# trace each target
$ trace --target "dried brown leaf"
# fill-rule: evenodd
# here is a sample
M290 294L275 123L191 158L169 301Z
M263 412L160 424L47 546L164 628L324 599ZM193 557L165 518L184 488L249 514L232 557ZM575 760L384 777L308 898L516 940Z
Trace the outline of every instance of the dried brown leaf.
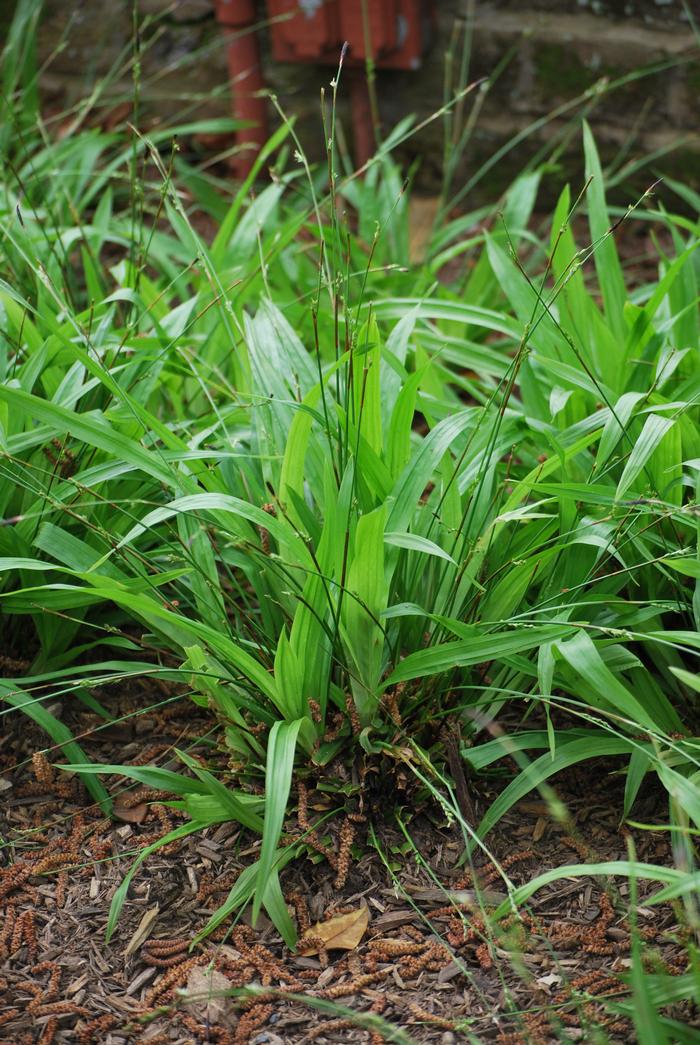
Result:
M130 797L128 793L121 793L116 798L113 805L113 813L116 818L124 822L132 824L141 824L144 820L148 812L148 803L141 803L131 806L127 805Z
M188 1010L199 1020L213 1025L217 1024L230 1029L234 1026L237 1020L234 1003L230 994L232 983L225 975L216 970L194 966L188 975L185 998Z
M317 941L322 941L327 950L353 950L358 946L366 931L369 923L369 909L365 904L349 914L337 915L323 922L319 922L309 928L302 937L299 945L300 953L304 955L310 955L318 953L319 949ZM308 945L304 944L305 938L309 941Z
M536 822L532 836L533 842L538 842L544 834L548 823L547 819L543 817L539 817Z
M124 951L124 958L133 953L148 939L160 912L160 906L157 904L145 913L141 919L132 937Z

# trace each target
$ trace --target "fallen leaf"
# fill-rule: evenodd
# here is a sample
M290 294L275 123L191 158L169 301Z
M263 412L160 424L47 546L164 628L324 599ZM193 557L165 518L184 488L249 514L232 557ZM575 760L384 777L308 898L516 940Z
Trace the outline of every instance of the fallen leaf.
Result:
M113 813L116 818L127 823L135 824L139 824L143 822L148 812L148 803L139 803L135 805L129 806L128 803L130 797L128 793L122 793L118 795L113 804Z
M230 993L233 985L227 977L215 969L205 969L195 966L188 975L186 989L183 993L188 1009L199 1021L214 1024L230 1029L236 1024L237 1018L234 1002Z
M326 969L321 972L315 984L314 990L325 988L337 975L337 970L334 965L329 965Z
M480 902L495 905L500 903L507 899L506 894L488 889L482 889L478 892L472 889L454 890L435 888L420 888L408 887L406 891L418 902L437 902L443 904L452 903L467 906L478 907Z
M71 982L66 989L66 994L69 996L76 993L90 980L90 973L85 973Z
M547 994L551 993L552 986L561 984L562 978L554 973L550 973L546 975L538 978L537 977L536 982Z
M364 905L349 914L337 915L323 922L318 922L305 932L300 941L299 947L300 953L307 956L318 953L319 949L316 941L320 939L325 945L326 949L347 950L353 950L358 946L367 929L369 922L369 908ZM310 941L306 945L305 940Z
M533 831L532 838L534 842L538 842L544 834L548 821L543 817L538 817Z
M129 943L123 953L125 958L133 953L148 939L160 912L160 906L157 904L145 913L141 919Z
M537 816L551 816L551 807L547 802L539 800L523 800L517 804L518 811L525 812Z

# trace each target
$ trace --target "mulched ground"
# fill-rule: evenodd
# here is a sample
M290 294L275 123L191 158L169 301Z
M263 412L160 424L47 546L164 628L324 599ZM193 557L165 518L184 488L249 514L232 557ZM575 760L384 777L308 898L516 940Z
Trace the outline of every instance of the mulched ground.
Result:
M610 1041L633 1041L632 1027L609 1010L605 1002L629 996L624 980L629 964L628 883L585 878L557 881L534 896L522 922L510 921L494 937L469 895L474 878L457 865L462 849L459 833L434 807L418 808L407 791L402 815L423 860L416 860L388 802L384 820L378 812L356 827L355 849L346 875L338 854L347 849L347 829L321 828L318 843L335 861L302 859L282 872L283 889L301 927L368 907L369 925L358 947L305 956L289 953L264 915L253 931L245 918L235 926L230 920L193 952L189 945L258 850L258 842L233 824L223 824L152 855L136 876L112 943L103 943L109 904L136 852L181 821L150 791L126 788L123 778L106 780L123 819L109 822L94 808L77 779L50 768L56 754L40 755L46 738L15 712L0 743L0 1041L14 1043L190 1043L381 1042L391 1035L360 1027L329 1004L384 1019L415 1041L444 1045L464 1041L511 1043L589 1040L594 1027L604 1028ZM612 765L601 765L556 781L572 817L569 825L558 824L535 794L519 805L488 838L492 850L517 885L553 866L586 860L627 858L626 839L617 826L622 787ZM196 740L211 724L184 699L94 732L96 717L80 706L62 712L96 761L169 764L172 745L198 750ZM649 968L676 973L686 970L680 929L672 907L638 908ZM664 834L641 831L635 840L640 858L662 863L672 860ZM137 683L120 699L123 716L171 695ZM664 822L663 796L651 790L635 812L639 820ZM495 868L483 857L476 875L490 900L500 887ZM311 822L328 805L327 797L311 786L306 798ZM476 800L481 814L498 787L482 781ZM252 987L257 993L233 998L221 992ZM698 1017L680 1009L673 1015L699 1027ZM642 898L655 886L639 883ZM366 842L371 827L379 844ZM306 825L289 822L290 834Z

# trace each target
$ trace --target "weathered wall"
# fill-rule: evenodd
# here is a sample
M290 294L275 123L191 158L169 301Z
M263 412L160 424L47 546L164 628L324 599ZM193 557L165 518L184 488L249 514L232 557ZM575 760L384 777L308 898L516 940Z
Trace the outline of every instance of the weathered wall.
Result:
M700 50L681 0L476 0L471 77L489 76L508 52L512 56L483 104L465 163L469 172L531 122L572 100L605 76L611 81L650 63L666 63L666 68L591 102L590 118L606 159L628 148L628 159L668 148L682 138L683 146L656 162L656 167L700 183ZM143 32L144 41L154 37L142 56L143 119L193 112L218 115L227 113L227 84L225 54L209 0L140 0L141 16L158 20ZM131 0L96 3L85 0L47 0L39 36L42 60L56 51L43 80L48 105L73 104L85 91L86 81L93 83L130 58L132 31ZM464 0L444 0L438 7L438 30L422 69L416 73L379 72L378 89L384 124L389 127L409 111L425 118L440 106L443 94L444 60L457 18L463 17L470 5ZM284 109L297 115L301 138L312 153L322 149L318 89L331 78L329 68L274 65L265 47L264 70ZM489 174L489 188L506 183L528 156L565 126L573 110L548 123L506 156ZM442 127L437 120L403 150L406 159L421 158L420 182L428 187L438 179L442 152ZM575 135L560 155L563 168L578 177L578 141ZM107 89L112 98L129 97L130 77L121 73Z

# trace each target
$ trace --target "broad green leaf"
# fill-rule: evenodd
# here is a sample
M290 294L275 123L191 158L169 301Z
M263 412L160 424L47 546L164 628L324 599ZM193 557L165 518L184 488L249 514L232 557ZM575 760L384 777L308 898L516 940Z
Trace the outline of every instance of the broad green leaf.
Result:
M278 700L278 707L282 715L289 721L301 718L304 714L303 669L287 636L286 630L282 630L278 640L274 668Z
M147 514L140 523L133 527L118 544L117 549L130 543L141 534L150 528L181 513L210 513L228 531L238 536L252 538L251 531L231 524L230 516L238 517L269 531L270 535L284 545L290 545L295 553L295 561L300 566L312 567L313 563L303 542L284 519L278 519L261 508L236 497L221 493L207 492L178 498Z
M640 789L642 783L646 775L653 766L652 760L647 752L639 747L631 752L625 783L625 791L622 818L626 819L629 815Z
M674 420L664 418L658 415L653 414L646 418L642 431L636 441L627 461L615 493L616 499L621 499L633 485L648 462L655 449L659 446L664 437L674 425ZM649 479L644 485L648 485Z
M409 525L417 502L446 452L459 435L475 423L474 412L470 407L440 421L425 438L405 467L398 479L392 492L393 504L390 510L387 522L387 529L391 532L405 532Z
M294 948L296 941L296 934L284 904L284 914L279 905L280 888L278 874L298 853L297 847L290 846L282 850L278 850L274 855L273 864L274 868L269 877L265 886L262 902L288 946ZM226 899L215 912L200 932L193 938L193 946L205 938L233 913L243 909L249 902L256 888L259 872L259 861L255 861L241 871Z
M33 419L47 424L57 433L70 435L111 455L117 455L135 467L163 483L169 488L183 486L186 476L167 465L154 453L144 448L136 441L122 435L100 413L94 412L82 414L45 401L18 388L0 384L0 400L7 402L10 406Z
M630 749L630 742L624 739L600 733L598 737L585 737L558 744L553 756L549 751L528 765L498 796L491 804L478 826L477 833L482 840L508 810L532 790L538 787L551 776L579 762L594 758L627 753Z
M677 804L679 808L693 820L698 828L700 828L700 777L696 774L691 778L660 762L656 767L657 772L669 795Z
M261 833L263 826L263 821L251 807L249 797L243 793L239 794L227 787L212 774L201 766L198 761L179 749L175 748L175 753L180 759L195 775L230 818L235 820L250 830Z
M84 763L75 768L82 773L92 774L125 776L151 788L184 796L192 792L203 794L207 794L209 790L205 784L198 780L186 777L181 774L155 766L141 766L125 764Z
M659 561L674 570L686 576L696 579L700 579L700 559L680 556L682 557L665 557Z
M596 459L596 467L599 473L610 457L622 437L633 414L637 403L644 399L643 392L627 392L620 396L616 403L611 408L610 415L603 429Z
M253 901L253 919L256 919L264 900L265 892L274 868L278 844L287 810L298 736L304 725L308 728L309 720L299 719L293 722L276 722L270 731L268 739L265 784L265 809L262 845L255 884L255 895Z
M594 642L584 630L580 629L575 637L565 642L560 642L557 647L565 661L578 673L599 699L597 706L601 706L621 716L632 728L645 727L654 731L661 730L677 730L680 724L674 710L665 702L660 709L660 720L657 721L632 693L605 664Z
M500 918L512 913L513 908L523 904L540 889L552 882L568 878L601 876L606 877L629 877L633 875L637 878L679 885L688 879L687 872L664 866L619 860L587 864L564 865L551 869L512 891L508 899L502 902L493 914L494 918ZM655 898L653 894L644 904L653 903Z
M173 612L154 599L141 595L136 595L125 587L116 584L108 585L104 578L96 578L93 582L95 594L103 599L112 601L149 622L151 626L161 629L184 651L191 645L193 639L204 642L216 653L257 686L259 690L276 703L277 695L274 680L262 664L228 637L202 623Z
M574 630L568 625L556 625L536 626L526 625L510 632L496 633L485 633L474 638L440 644L408 655L394 670L384 684L384 689L407 680L484 662L533 649L544 643L561 639Z
M588 124L584 121L583 136L587 178L591 179L587 190L588 218L593 243L595 247L594 260L599 283L602 291L606 318L620 346L620 360L627 332L624 317L624 306L626 298L626 288L613 236L610 232L611 224L606 203L602 170L594 140Z
M385 574L384 530L387 509L383 506L358 519L342 611L345 642L354 667L351 677L353 693L362 725L368 725L376 710L383 659L384 631L379 621L388 601L388 584Z
M385 542L393 546L423 553L443 559L454 565L458 565L453 558L433 541L419 535L411 533L406 533L386 532L384 535Z

